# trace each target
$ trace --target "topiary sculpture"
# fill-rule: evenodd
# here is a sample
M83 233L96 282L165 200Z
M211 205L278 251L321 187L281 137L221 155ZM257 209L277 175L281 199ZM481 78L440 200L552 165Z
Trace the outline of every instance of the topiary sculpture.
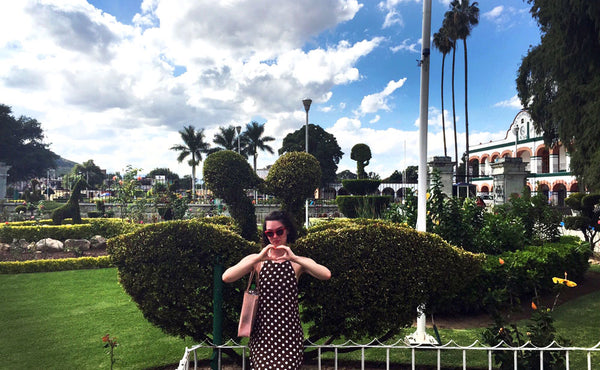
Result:
M74 224L81 224L82 222L80 213L79 202L81 195L81 191L89 186L85 180L81 176L75 183L70 197L66 204L56 209L52 212L52 216L53 224L58 225L62 224L63 220L67 218L72 218Z
M369 161L372 157L370 148L367 144L360 143L353 146L351 150L351 159L357 161L357 179L364 179L368 177L364 169L369 163Z

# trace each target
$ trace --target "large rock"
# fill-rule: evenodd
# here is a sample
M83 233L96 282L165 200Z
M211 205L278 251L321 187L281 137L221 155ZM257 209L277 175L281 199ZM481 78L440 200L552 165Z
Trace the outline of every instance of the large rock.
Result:
M94 235L90 240L91 248L94 249L105 249L107 245L106 244L107 239L99 235Z
M90 241L89 241L85 239L67 239L64 244L64 248L67 250L72 251L74 250L85 251L90 249Z
M4 243L0 243L0 251L4 251L2 252L9 251L11 248L12 247L8 244Z
M50 238L47 238L40 240L36 243L35 247L37 251L59 252L64 250L64 245L61 241Z

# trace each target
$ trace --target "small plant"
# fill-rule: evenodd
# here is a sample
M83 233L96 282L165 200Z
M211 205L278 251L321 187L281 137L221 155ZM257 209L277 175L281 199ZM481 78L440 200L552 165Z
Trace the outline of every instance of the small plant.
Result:
M118 338L114 337L111 338L109 334L106 334L106 335L102 337L102 341L104 344L104 348L108 349L106 353L109 354L110 358L110 369L112 370L113 366L116 361L115 357L114 356L114 350L118 345L117 339Z

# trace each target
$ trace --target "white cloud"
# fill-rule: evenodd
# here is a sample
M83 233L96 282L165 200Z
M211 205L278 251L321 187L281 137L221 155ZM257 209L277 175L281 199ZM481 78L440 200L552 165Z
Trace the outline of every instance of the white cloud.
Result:
M388 105L389 96L397 89L403 86L406 81L406 78L402 78L397 81L390 81L383 91L373 94L365 96L362 100L359 110L359 114L363 115L367 113L374 113L380 110L384 110L388 111L391 109Z
M494 107L515 108L519 109L523 109L521 102L517 95L515 93L515 95L510 98L510 99L502 101L499 102L494 104Z
M482 14L482 18L496 24L497 28L501 30L505 30L514 27L517 21L522 18L529 18L528 9L525 8L519 9L512 7L504 7L503 4L495 7L491 10L487 12Z
M374 123L378 122L381 118L380 115L376 115L374 118L369 121L369 123L373 124Z
M410 52L419 54L420 52L420 46L422 42L420 38L416 43L410 43L409 39L404 39L401 44L396 46L390 47L390 50L394 53L398 52L399 51L408 51Z

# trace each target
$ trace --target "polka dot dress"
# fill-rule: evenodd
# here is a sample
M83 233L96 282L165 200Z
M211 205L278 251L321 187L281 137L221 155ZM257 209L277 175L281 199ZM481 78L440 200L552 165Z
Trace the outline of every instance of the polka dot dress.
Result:
M296 275L290 261L279 263L266 261L260 270L259 279L259 302L257 316L253 328L249 344L251 355L251 368L255 370L277 370L298 369L302 366L304 336L300 323L298 303L298 291Z

